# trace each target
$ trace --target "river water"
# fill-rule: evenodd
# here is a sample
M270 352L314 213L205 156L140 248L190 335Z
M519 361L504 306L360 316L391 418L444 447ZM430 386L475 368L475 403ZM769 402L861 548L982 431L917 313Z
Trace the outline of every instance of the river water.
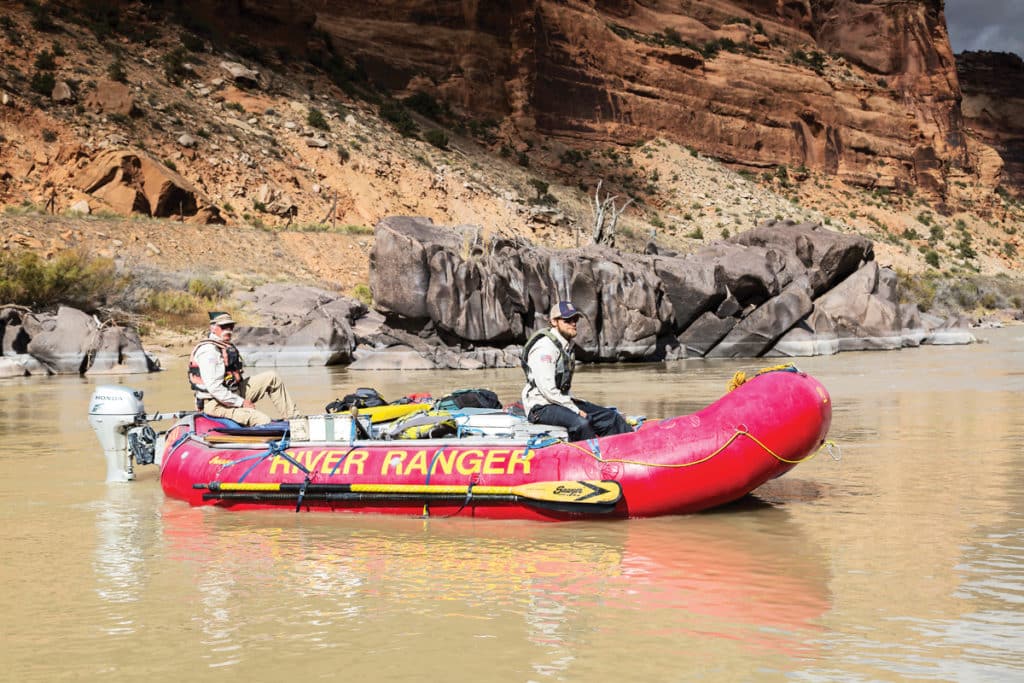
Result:
M384 681L477 680L524 681L642 680L647 681L1007 681L1024 675L1024 327L979 332L979 345L801 359L797 365L825 382L835 403L831 437L842 450L839 461L824 452L735 506L699 515L613 522L534 523L193 509L163 497L154 468L143 468L134 484L105 485L102 454L85 418L94 380L67 377L0 382L0 537L4 549L0 575L0 677L9 680L210 680L339 679ZM639 415L662 416L691 412L722 396L735 370L754 371L774 361L729 360L582 368L576 382L577 394ZM387 399L415 391L487 386L513 401L522 382L519 371L373 373L317 368L282 371L309 413L359 386L375 386ZM175 358L164 373L103 379L144 389L149 412L188 408L183 359Z

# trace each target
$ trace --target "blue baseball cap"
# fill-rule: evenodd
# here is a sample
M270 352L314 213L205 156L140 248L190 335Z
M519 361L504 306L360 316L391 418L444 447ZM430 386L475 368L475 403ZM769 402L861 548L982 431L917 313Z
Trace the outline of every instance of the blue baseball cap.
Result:
M569 320L570 319L579 317L580 313L570 301L560 301L551 308L549 318L550 320L563 319Z

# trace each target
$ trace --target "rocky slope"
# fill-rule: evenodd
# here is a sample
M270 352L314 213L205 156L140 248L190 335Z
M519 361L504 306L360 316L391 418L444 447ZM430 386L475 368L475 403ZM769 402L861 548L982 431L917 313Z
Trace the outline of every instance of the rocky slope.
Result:
M241 286L281 278L316 282L347 293L368 282L369 227L390 214L424 215L443 225L476 224L483 233L527 237L544 246L574 246L590 242L597 183L620 207L632 200L619 225L618 247L640 251L652 237L661 248L685 252L777 216L870 236L880 263L911 271L934 267L949 272L1015 273L1020 267L1022 207L1012 197L993 194L1003 163L993 148L962 137L956 86L939 2L590 2L389 2L191 3L105 2L108 12L81 13L70 3L16 5L0 19L0 247L48 252L80 245L139 272L216 273ZM170 221L116 221L127 216L171 217Z

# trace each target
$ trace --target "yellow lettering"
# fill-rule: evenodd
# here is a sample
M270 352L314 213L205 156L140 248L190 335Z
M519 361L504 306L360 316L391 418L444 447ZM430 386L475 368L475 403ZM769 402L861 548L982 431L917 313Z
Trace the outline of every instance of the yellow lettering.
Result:
M452 474L454 462L458 451L456 450L446 453L443 452L437 456L431 469L431 473L437 473L439 470L445 474Z
M388 450L382 464L381 471L381 475L387 475L390 468L394 468L394 474L400 476L403 474L402 467L404 460L408 454L405 450Z
M308 470L313 471L324 456L327 451L323 450L318 451L314 457L312 449L306 452L305 463Z
M533 457L533 451L526 452L520 449L515 449L510 455L508 466L508 474L514 474L518 464L523 465L522 474L530 474L530 463Z
M483 455L482 451L476 449L473 449L462 452L458 457L456 466L459 473L464 475L468 475L480 472Z
M506 456L510 449L492 449L487 452L485 461L483 467L483 474L505 474L506 470Z
M364 466L369 454L368 450L361 449L351 451L347 457L343 466L343 474L348 475L354 470L355 474L360 475L364 475Z
M271 462L269 470L269 474L276 474L280 465L282 472L281 473L286 475L291 474L297 471L285 458L276 455L271 458ZM293 458L294 454L289 453Z
M326 473L330 473L341 459L338 455L344 452L340 450L328 450L323 452L323 456L321 472Z
M421 474L426 475L428 466L426 450L420 450L414 455L406 465L405 470L405 474L408 475L414 471L419 471Z

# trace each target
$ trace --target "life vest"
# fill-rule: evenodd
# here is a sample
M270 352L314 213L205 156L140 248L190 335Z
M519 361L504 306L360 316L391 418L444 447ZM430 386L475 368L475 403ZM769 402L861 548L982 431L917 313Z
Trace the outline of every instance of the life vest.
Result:
M521 365L528 381L531 386L536 387L535 382L531 376L531 372L528 362L530 352L538 341L543 337L550 339L559 353L559 357L556 363L555 382L559 390L564 394L568 394L571 386L575 362L574 355L574 350L566 351L563 345L553 331L549 328L537 332L525 343L521 356Z
M223 384L230 391L237 391L242 379L243 362L240 353L235 345L216 339L205 339L196 344L190 356L188 368L188 377L191 388L194 392L209 392L203 383L196 357L197 351L205 344L211 344L220 349L225 367L225 372Z

